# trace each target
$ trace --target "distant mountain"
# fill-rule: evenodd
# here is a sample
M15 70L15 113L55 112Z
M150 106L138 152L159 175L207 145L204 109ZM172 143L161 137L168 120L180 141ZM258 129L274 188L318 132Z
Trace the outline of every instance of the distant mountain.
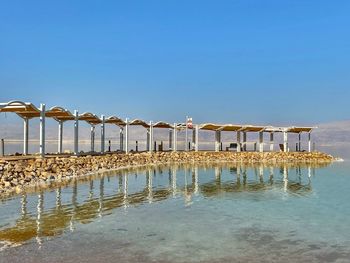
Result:
M344 121L337 121L328 123L324 123L316 125L318 128L313 131L312 136L312 140L316 142L316 144L322 146L346 144L350 142L350 120L346 120ZM22 140L23 136L23 127L20 122L12 123L1 122L0 125L0 138L4 138L10 140ZM146 131L144 128L135 126L130 129L130 140L139 140L141 141L146 139ZM119 141L119 128L113 125L106 125L106 139ZM49 140L57 140L58 126L54 123L48 123L46 129L46 138ZM79 138L82 140L89 140L90 136L90 129L88 125L83 124L79 126ZM29 139L39 139L39 126L37 122L33 122L30 126ZM64 130L64 140L73 140L73 128L72 123L66 123ZM168 129L155 129L155 135L158 140L168 140ZM214 141L214 133L202 131L200 134L200 140L209 141ZM236 136L229 132L225 132L222 137L223 141L235 141ZM100 126L96 126L96 138L99 138L100 134ZM178 135L179 140L184 138L184 132L182 132ZM251 140L255 140L256 136L250 135ZM190 133L189 136L193 136Z

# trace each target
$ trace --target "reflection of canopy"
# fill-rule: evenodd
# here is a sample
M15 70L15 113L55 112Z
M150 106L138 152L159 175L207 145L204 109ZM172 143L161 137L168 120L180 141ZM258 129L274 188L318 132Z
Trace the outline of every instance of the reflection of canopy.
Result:
M120 126L124 126L126 125L124 121L120 118L115 116L112 116L108 117L105 121L105 123L114 124Z
M85 121L90 124L93 125L100 124L102 122L100 118L99 118L94 114L87 112L84 113L80 115L79 116L79 120L81 120Z

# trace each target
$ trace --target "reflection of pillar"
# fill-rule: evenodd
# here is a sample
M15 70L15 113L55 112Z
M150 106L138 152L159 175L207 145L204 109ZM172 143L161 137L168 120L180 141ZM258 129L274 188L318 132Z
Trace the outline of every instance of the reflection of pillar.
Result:
M74 220L77 210L77 192L78 190L77 181L75 178L73 186L72 199L72 203L73 209L70 220L70 231L73 232L74 230Z
M264 170L262 165L260 165L259 168L259 178L261 183L263 183Z
M309 164L308 169L308 176L310 179L312 175L311 172L311 167Z
M269 179L271 186L273 184L274 170L274 169L271 165L270 170L270 175Z
M148 198L148 202L151 203L152 203L153 199L153 184L152 186L153 178L153 172L150 168L147 172L147 176L148 175L146 178L147 182Z
M123 199L124 197L124 208L127 208L128 204L128 198L127 200L128 196L128 175L124 175L124 186L123 190L124 194Z
M187 174L187 169L185 169L185 187L184 192L185 200L185 204L186 206L190 204L191 202L191 193L188 193L188 189Z
M285 193L288 189L288 169L286 165L283 167L283 174L284 188Z
M198 166L195 166L194 169L194 193L197 194L198 192L199 187L198 182Z
M26 155L28 154L28 143L29 127L29 120L26 116L24 119L24 139L23 144L24 142L23 147L23 154Z
M102 217L103 204L104 194L104 177L103 175L100 179L100 188L99 201L98 216L101 217Z
M172 192L174 197L176 195L177 185L177 177L176 179L177 174L177 170L175 166L173 167L172 168Z
M27 195L24 193L21 198L21 216L24 217L27 215Z
M41 238L42 234L42 224L41 220L42 218L43 208L44 196L42 192L40 192L38 196L37 214L36 223L36 240L39 246L39 250L41 248L42 240Z
M91 200L93 196L93 186L94 182L93 179L90 179L89 190L89 199Z
M61 207L61 187L60 187L56 189L56 209L62 208Z

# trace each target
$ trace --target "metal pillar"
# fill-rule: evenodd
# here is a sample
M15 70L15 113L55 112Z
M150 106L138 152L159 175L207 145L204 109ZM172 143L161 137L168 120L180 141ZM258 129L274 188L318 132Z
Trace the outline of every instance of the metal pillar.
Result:
M301 133L299 133L298 136L298 150L300 153L301 149Z
M169 129L169 150L172 150L173 146L172 148L172 139L173 135L172 134L173 130L171 129Z
M185 151L188 151L188 128L187 126L188 116L186 116L185 129Z
M215 131L215 150L217 153L220 149L221 133L221 131Z
M173 138L173 151L177 151L177 123L174 123Z
M29 120L28 118L24 118L24 139L23 144L24 142L23 147L23 154L26 155L28 154L28 139L29 131L28 133L29 129Z
M40 155L41 157L45 157L45 104L40 104L40 145L39 149Z
M150 140L149 151L152 152L156 149L153 149L154 145L153 146L154 142L153 127L153 123L154 122L150 121Z
M147 128L147 132L146 145L146 151L150 151L150 128Z
M103 115L101 115L101 122L102 120L101 125L101 153L103 154L105 151L105 116Z
M272 132L270 132L270 151L272 152L274 149L274 133Z
M123 151L124 149L124 128L122 127L120 127L120 151Z
M91 125L90 132L90 151L93 152L95 151L95 126L93 125Z
M309 132L308 135L308 152L311 152L311 132Z
M263 140L263 132L259 132L259 152L263 152L264 149L263 148L264 145Z
M285 131L283 131L283 138L284 152L287 152L288 151L287 146L288 148L288 133Z
M125 128L125 153L128 153L129 151L129 122L128 118L126 118L125 123L126 123Z
M79 114L77 110L75 110L74 113L74 118L75 116L74 123L74 154L77 155L78 155L79 148L78 143L78 137L79 121Z
M241 135L240 131L237 131L236 134L237 138L236 136L237 144L237 152L241 152Z
M63 151L63 146L62 148L63 144L63 122L64 121L60 120L58 122L58 153L60 153L60 155Z
M199 150L199 125L197 125L199 124L195 125L195 151L198 152Z
M243 150L246 151L247 149L247 144L246 146L247 138L247 133L245 132L243 132L243 142L244 146L243 144Z

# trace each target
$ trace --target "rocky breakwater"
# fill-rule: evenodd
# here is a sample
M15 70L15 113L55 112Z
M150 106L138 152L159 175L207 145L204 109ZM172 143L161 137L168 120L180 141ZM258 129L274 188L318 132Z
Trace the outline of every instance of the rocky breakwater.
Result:
M317 152L308 153L304 152L291 153L277 152L266 153L250 152L243 152L239 153L233 152L158 152L153 154L149 153L111 154L91 156L58 157L54 158L2 161L0 159L0 195L5 193L16 192L21 192L27 186L49 182L53 180L59 180L91 174L92 173L114 169L120 169L138 166L163 164L172 163L197 162L224 162L263 163L276 164L285 162L292 163L328 163L335 159L331 156L323 153Z

